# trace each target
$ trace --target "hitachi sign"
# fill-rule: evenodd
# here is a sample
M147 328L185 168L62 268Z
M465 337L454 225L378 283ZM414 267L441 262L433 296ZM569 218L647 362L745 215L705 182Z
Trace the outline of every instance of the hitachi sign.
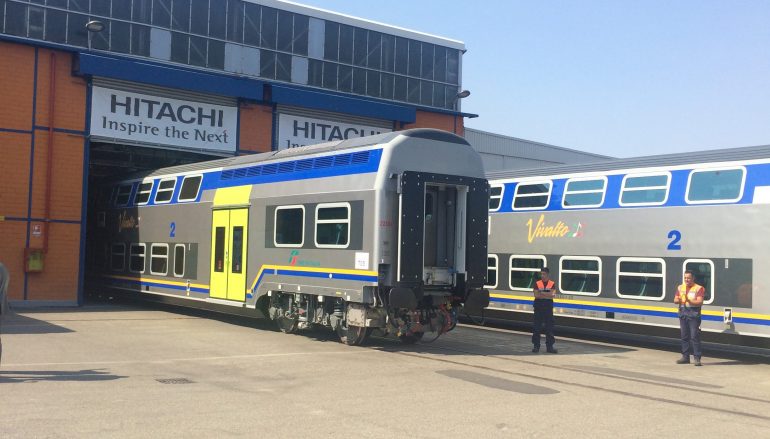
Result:
M211 108L196 107L184 104L175 106L171 103L143 98L124 96L119 96L111 94L110 112L114 114L123 113L127 116L144 117L151 119L162 120L167 120L171 122L178 122L186 124L203 125L207 125L211 127L223 127L224 111Z

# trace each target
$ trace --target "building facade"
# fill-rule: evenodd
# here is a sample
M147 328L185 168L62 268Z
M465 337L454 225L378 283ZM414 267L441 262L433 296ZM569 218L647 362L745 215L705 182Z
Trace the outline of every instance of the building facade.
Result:
M11 271L10 300L31 304L82 304L89 195L107 176L218 157L268 151L415 127L431 127L462 134L465 114L459 110L464 43L286 2L265 0L0 0L0 153L0 259Z

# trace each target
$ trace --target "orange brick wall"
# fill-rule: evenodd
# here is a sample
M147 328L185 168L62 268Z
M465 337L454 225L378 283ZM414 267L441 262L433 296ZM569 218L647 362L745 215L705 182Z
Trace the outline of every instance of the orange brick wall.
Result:
M272 119L273 121L272 107L264 105L252 104L241 104L240 109L240 133L239 146L241 151L269 152L272 148Z
M43 248L43 236L27 236L29 227L39 226L43 231L45 208L48 149L49 103L51 63L51 50L7 42L0 42L0 120L0 241L0 260L10 270L9 298L13 300L73 302L78 301L80 257L82 193L86 99L86 80L72 76L72 55L65 52L55 52L55 72L54 129L74 132L53 132L53 168L51 184L51 196L49 248L44 260L44 272L24 274L23 263L24 249L29 238L29 248Z
M452 132L461 136L464 136L464 130L463 117L446 114L426 112L418 110L416 113L416 118L415 123L403 125L403 129L418 128L434 128Z

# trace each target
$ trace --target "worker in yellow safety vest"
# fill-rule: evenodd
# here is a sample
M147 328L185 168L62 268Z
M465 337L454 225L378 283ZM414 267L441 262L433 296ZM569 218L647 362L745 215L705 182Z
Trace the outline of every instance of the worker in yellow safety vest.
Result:
M678 315L680 324L682 357L677 362L677 364L690 364L690 358L691 346L695 362L695 366L701 366L701 354L702 356L700 337L701 309L705 295L705 288L699 285L694 282L694 275L692 271L688 270L684 272L683 283L677 287L674 303L679 304Z

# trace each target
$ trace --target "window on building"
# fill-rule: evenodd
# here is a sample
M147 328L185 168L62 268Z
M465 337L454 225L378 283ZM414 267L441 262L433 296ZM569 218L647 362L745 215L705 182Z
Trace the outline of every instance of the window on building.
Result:
M503 195L504 187L503 185L495 185L490 187L489 210L492 211L496 211L500 208Z
M274 245L277 247L302 247L304 240L304 206L282 206L275 209L275 224Z
M111 245L110 260L110 267L112 271L123 271L125 267L125 249L126 247L124 243L114 243Z
M149 181L141 182L138 186L135 204L140 205L144 205L149 202L153 186L153 181L151 180Z
M490 254L488 255L487 272L487 276L486 281L485 288L493 289L497 287L498 281L498 265L499 259L497 255Z
M174 277L183 277L185 272L185 262L186 248L185 244L176 244L174 247Z
M168 272L168 257L169 248L168 244L156 244L151 244L151 261L150 270L151 274L165 276Z
M189 201L193 201L197 200L198 195L201 184L202 179L202 175L191 175L189 176L185 176L182 182L178 198L178 201L182 202Z
M562 292L568 294L591 295L595 296L600 294L601 288L601 260L597 257L571 256L564 256L560 258L559 282L558 286Z
M566 184L562 204L563 208L579 208L600 207L603 203L607 180L605 176L600 178L581 178L569 179Z
M690 173L688 181L686 201L691 204L706 203L721 203L738 201L742 195L745 177L745 168L733 168L731 169L695 170Z
M514 194L513 205L513 210L527 210L544 209L548 204L550 196L552 184L549 180L548 182L522 183L517 183Z
M704 304L711 304L716 296L715 287L715 275L714 264L712 260L704 259L686 259L683 264L682 277L684 277L684 272L688 270L693 272L694 278L694 282L704 287L705 289Z
M618 297L645 300L662 300L665 295L665 260L658 258L638 258L622 257L617 260L616 278L617 292Z
M512 255L509 262L510 272L509 286L512 290L525 291L532 291L539 276L540 271L546 264L546 260L545 256L539 255Z
M146 244L142 243L134 243L130 245L129 271L136 273L144 273L145 269L145 262Z
M315 231L315 243L318 248L344 248L348 247L350 238L350 203L331 203L329 204L319 204L316 208Z
M633 175L626 175L623 180L619 205L624 206L659 205L665 204L667 198L670 179L670 173L663 174Z

